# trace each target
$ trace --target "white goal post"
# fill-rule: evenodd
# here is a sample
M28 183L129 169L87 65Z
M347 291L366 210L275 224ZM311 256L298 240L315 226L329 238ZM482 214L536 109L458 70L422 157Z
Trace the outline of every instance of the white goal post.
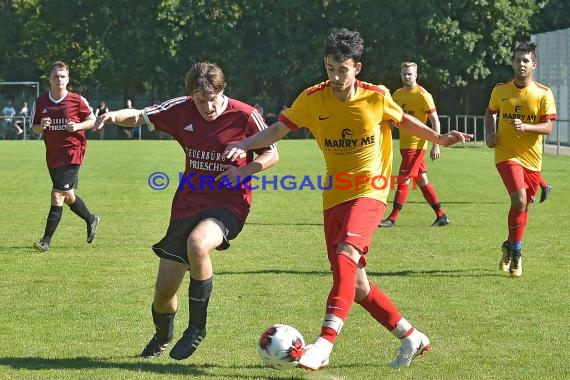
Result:
M35 96L34 100L38 98L40 94L40 86L39 82L35 81L7 81L5 82L0 82L0 86L17 86L30 87L35 88ZM24 128L23 139L26 139L27 133L27 128L30 127L28 120L24 117L17 114L13 118L14 120L23 119L22 122ZM30 113L33 102L29 102L28 105ZM0 119L4 119L4 116L0 114ZM4 106L0 105L0 109Z

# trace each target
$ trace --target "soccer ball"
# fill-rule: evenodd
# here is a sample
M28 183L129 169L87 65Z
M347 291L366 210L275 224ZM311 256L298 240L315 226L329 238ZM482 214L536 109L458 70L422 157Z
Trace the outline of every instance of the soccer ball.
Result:
M297 366L299 359L304 352L305 344L304 339L300 332L292 326L281 324L274 324L265 331L260 337L258 345L258 352L262 360L266 366L279 370L294 368Z

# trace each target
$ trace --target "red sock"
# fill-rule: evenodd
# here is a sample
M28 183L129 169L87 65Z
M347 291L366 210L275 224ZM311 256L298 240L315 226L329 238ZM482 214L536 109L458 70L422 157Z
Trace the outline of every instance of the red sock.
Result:
M435 211L437 217L444 216L444 211L439 202L437 194L435 190L429 182L428 184L419 188L422 192L424 198L427 202Z
M333 284L327 300L326 314L331 314L344 321L350 312L355 296L356 289L355 285L356 281L357 264L345 254L337 253L333 265ZM321 332L320 336L333 344L339 332L330 327L322 326Z
M402 317L394 304L389 297L382 292L376 285L370 282L371 289L368 295L362 300L358 302L363 308L369 312L372 317L380 323L387 329L390 331L395 330L397 323Z
M394 198L393 205L393 209L391 213L388 218L393 221L396 220L403 206L406 202L408 196L409 190L409 184L399 184Z
M544 179L541 174L540 172L539 175L539 184L541 188L545 188L548 187L548 184Z
M522 241L527 220L527 211L520 211L510 208L508 216L508 238L509 242L520 242Z

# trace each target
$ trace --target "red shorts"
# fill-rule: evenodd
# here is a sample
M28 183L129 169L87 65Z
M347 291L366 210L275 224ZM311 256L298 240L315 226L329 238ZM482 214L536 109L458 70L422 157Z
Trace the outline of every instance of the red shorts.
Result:
M527 202L534 203L537 189L540 183L541 173L538 171L532 171L513 161L508 160L496 164L497 169L509 194L517 190L526 189Z
M379 223L386 209L386 205L380 201L370 198L356 198L358 199L344 202L324 211L324 230L328 256L330 262L332 263L339 243L343 242L351 245L364 254L368 252L371 241ZM363 258L361 263L364 267L366 264Z
M400 165L399 174L401 177L405 177L409 178L418 177L420 174L428 172L424 158L427 150L421 149L400 149L402 160Z

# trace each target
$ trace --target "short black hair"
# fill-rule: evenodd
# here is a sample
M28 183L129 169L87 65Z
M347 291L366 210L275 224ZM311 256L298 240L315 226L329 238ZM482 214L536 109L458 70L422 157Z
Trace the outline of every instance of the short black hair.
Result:
M356 62L360 62L361 57L364 49L364 42L359 32L355 31L351 31L345 28L336 29L332 32L329 35L326 42L324 51L325 57L331 56L334 61L341 62L351 58Z
M536 62L536 50L537 44L532 42L526 41L528 42L525 42L519 43L515 49L515 55L516 53L517 52L529 53L531 54L534 61Z

